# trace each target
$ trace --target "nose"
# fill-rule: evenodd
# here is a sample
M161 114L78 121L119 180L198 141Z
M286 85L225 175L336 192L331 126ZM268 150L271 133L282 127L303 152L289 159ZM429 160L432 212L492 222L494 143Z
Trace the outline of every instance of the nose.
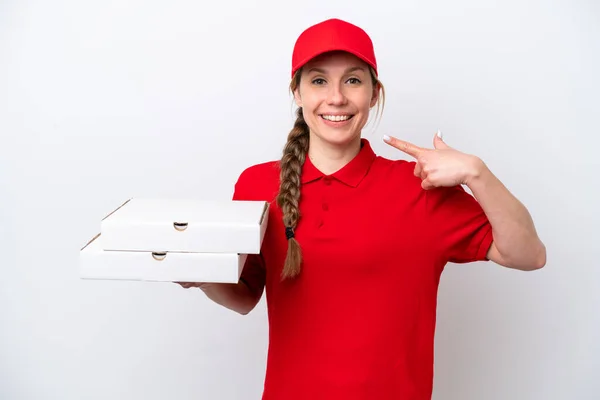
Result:
M344 105L346 101L346 97L342 89L343 88L338 85L330 85L330 88L328 92L327 103L330 105Z

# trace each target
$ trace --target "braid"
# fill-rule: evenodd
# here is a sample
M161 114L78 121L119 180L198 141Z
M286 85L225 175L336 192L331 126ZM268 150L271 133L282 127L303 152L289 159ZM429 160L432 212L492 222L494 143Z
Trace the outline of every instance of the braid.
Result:
M294 231L300 217L299 207L301 174L302 169L309 146L309 129L304 119L302 107L297 109L297 118L292 129L289 133L280 164L280 187L277 199L277 203L283 211L283 221L288 239L288 249L282 273L283 279L296 277L299 274L302 261L302 257L300 245L294 237Z

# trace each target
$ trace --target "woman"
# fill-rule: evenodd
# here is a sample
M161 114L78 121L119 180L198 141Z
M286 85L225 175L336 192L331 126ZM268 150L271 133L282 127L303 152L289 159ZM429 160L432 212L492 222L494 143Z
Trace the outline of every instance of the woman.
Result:
M443 268L449 262L462 263L489 260L504 266L522 270L535 270L545 265L545 249L537 235L529 213L477 157L462 153L446 145L438 132L430 150L393 138L383 137L388 144L414 157L415 161L390 160L376 156L361 132L373 107L383 104L384 90L377 73L377 65L371 40L361 28L334 18L308 28L296 41L293 55L291 91L299 108L281 160L253 166L243 171L235 187L235 200L268 200L273 205L261 255L249 256L239 284L182 284L186 287L198 286L214 301L243 315L253 310L266 287L269 324L269 348L263 400L365 399L430 399L432 391L435 318L438 282ZM471 188L472 197L461 185Z

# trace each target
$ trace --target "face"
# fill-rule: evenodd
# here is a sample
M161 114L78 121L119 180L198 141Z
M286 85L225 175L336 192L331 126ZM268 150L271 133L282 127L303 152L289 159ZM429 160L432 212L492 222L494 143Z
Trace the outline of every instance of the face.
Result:
M336 52L322 55L310 61L303 68L299 87L294 92L295 101L297 105L303 108L304 117L312 135L324 142L336 145L344 145L360 139L361 132L368 119L370 110L377 102L378 92L372 83L371 75L367 64L353 55L343 52Z

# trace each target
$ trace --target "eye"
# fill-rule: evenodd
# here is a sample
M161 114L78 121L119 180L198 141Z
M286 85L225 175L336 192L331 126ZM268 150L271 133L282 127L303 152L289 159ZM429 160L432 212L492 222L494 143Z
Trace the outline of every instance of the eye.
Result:
M351 84L359 84L362 82L357 78L349 78L347 82Z
M321 78L317 78L312 80L312 83L316 85L321 85L325 83L325 80Z

